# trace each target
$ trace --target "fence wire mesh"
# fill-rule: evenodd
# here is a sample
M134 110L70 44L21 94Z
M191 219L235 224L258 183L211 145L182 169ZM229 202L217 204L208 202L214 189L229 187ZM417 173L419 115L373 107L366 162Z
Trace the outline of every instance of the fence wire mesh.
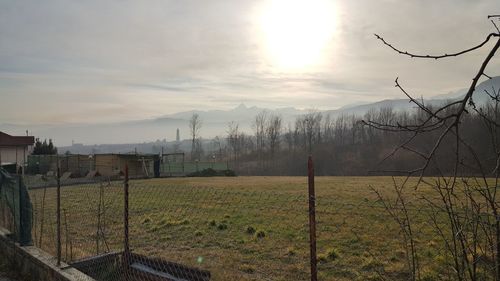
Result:
M137 253L145 256L157 258L167 261L175 261L191 267L210 271L213 280L288 280L293 279L306 280L308 275L307 258L306 252L293 256L287 255L292 245L298 249L308 250L307 217L307 202L304 191L290 194L275 189L256 191L248 191L245 186L233 186L229 188L222 186L224 181L210 186L201 186L180 180L172 180L168 184L151 182L132 182L130 188L130 237L131 248Z
M128 209L125 208L124 179L112 181L107 178L95 178L83 180L67 179L61 181L60 197L61 203L60 231L61 243L61 260L97 280L310 280L308 203L307 180L301 177L215 177L211 178L167 178L136 180L129 180ZM413 230L411 239L415 244L417 261L422 273L419 280L454 280L453 258L442 242L436 224L448 233L448 213L441 209L431 208L421 202L438 202L439 198L431 196L430 189L422 189L409 194L404 208L398 201L391 186L393 180L387 177L355 178L316 178L316 203L318 280L405 280L412 279L406 228L411 223L404 219L404 210L408 212ZM24 181L28 187L32 211L32 241L34 245L57 257L57 182L54 178L26 176ZM465 226L462 230L467 239L479 241L477 251L469 250L483 280L494 280L495 266L491 256L496 252L490 248L496 220L485 209L481 216L483 231L472 237L473 227L465 224L472 213L466 208L456 212L456 218L463 220ZM128 210L128 245L126 242L125 211ZM7 217L5 206L2 202L2 218ZM386 201L382 200L374 190L378 190ZM7 221L2 220L2 227L6 226Z

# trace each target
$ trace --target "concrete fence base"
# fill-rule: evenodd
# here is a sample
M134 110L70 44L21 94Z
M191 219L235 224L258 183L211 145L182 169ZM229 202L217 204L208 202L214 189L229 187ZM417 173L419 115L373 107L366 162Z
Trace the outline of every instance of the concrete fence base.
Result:
M11 265L25 280L56 281L95 281L94 279L86 275L74 268L62 262L61 266L57 266L57 259L49 254L34 246L21 246L13 241L8 237L9 233L7 230L0 227L0 259L5 261L5 263Z

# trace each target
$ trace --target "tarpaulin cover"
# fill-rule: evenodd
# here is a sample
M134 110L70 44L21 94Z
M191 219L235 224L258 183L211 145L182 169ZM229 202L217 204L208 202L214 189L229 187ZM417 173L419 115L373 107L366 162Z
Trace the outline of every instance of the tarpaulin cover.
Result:
M0 167L0 207L4 210L8 210L13 220L13 229L10 229L14 234L17 241L22 245L31 245L32 243L31 231L32 225L32 206L27 189L23 182L21 177L9 174L6 170Z

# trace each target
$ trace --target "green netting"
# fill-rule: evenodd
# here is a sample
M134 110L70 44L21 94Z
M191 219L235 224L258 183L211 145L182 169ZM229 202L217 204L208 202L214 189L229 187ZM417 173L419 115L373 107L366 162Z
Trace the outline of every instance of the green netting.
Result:
M28 163L27 172L31 174L45 174L49 171L54 170L57 164L58 156L56 155L30 155L26 158L28 158Z
M13 222L11 227L3 226L8 228L14 235L16 240L22 245L31 245L32 243L31 231L32 223L32 206L27 189L22 180L21 177L10 174L2 168L0 168L0 206L3 211L8 211Z

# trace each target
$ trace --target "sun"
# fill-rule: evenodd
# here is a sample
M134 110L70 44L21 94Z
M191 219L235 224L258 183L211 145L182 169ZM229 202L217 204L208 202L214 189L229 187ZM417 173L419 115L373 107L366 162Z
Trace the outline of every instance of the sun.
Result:
M264 38L266 55L273 66L281 70L304 70L308 67L318 63L322 57L322 53L331 42L335 30L336 18L334 6L332 2L327 0L271 0L265 4L260 14L259 25Z

